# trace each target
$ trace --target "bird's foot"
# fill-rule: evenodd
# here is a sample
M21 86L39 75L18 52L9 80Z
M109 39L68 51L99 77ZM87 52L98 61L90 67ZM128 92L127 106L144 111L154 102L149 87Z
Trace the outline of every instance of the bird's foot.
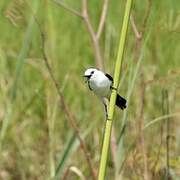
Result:
M111 85L111 89L117 91L117 88L112 86Z

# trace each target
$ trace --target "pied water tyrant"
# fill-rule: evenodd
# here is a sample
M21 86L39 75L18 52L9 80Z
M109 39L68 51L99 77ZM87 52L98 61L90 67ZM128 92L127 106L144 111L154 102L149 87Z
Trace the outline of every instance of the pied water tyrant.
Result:
M110 75L99 70L95 68L90 68L86 69L86 70L84 74L85 79L86 77L86 81L90 90L94 92L102 101L105 107L106 115L107 117L107 106L105 100L106 99L108 99L109 100L111 92L113 88L113 79ZM117 106L122 109L122 110L126 108L126 103L127 103L126 99L121 96L118 94L117 93L116 104Z

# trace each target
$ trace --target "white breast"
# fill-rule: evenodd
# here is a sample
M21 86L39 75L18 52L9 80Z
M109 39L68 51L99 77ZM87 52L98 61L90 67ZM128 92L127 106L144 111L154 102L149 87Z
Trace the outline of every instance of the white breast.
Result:
M106 97L110 95L110 91L111 83L112 83L105 75L105 74L100 71L99 71L95 73L94 73L90 80L89 81L90 86L91 88L97 96L102 97Z

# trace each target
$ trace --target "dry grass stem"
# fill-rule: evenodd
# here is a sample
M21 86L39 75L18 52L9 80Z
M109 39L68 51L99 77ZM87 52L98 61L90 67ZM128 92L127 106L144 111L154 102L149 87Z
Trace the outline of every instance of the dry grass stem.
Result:
M90 154L87 149L84 141L81 137L79 128L78 127L76 123L76 119L75 116L70 110L66 102L65 101L63 94L60 89L59 83L57 82L54 76L53 72L49 63L47 53L46 55L45 44L45 37L44 33L41 28L40 24L35 16L34 15L40 33L41 39L42 51L43 59L49 73L51 79L54 85L59 97L60 107L62 108L66 115L68 120L69 120L69 123L74 130L75 133L80 142L80 146L84 154L86 160L88 164L89 168L90 169L93 180L96 180L96 175L94 167L91 161Z
M104 0L103 6L100 19L98 29L96 35L98 40L99 38L100 40L100 37L103 31L105 23L108 10L108 8L109 0Z
M77 11L74 9L65 4L63 1L59 0L53 0L53 2L54 2L58 5L65 9L66 11L71 13L76 16L78 16L82 18L82 14Z
M140 98L141 96L140 100L140 104L139 107L140 111L139 116L139 124L140 140L140 145L139 150L142 151L144 167L144 178L145 180L149 180L150 179L149 174L149 168L148 166L149 162L148 164L147 150L145 140L143 128L144 124L144 114L145 98L145 90L146 86L145 88L144 78L144 74L142 72L141 78L142 76L141 81L141 85Z

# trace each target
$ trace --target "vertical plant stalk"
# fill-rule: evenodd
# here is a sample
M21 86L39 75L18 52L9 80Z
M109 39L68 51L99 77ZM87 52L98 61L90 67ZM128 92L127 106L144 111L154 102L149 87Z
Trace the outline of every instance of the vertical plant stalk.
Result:
M115 103L117 95L117 89L119 84L120 74L123 56L125 47L125 43L127 35L128 25L130 16L130 12L132 4L132 0L127 0L124 16L123 22L120 39L118 53L115 66L114 78L112 94L111 94L109 107L108 112L108 117L106 123L104 137L102 151L99 169L98 180L104 180L106 171L107 161L109 148L111 133L113 119Z
M169 119L171 118L167 117L166 120L166 175L165 180L168 180L170 177L170 171L169 173L170 169L169 161L170 157L170 146L169 142L170 138L170 121ZM163 90L163 97L164 101L163 106L164 104L163 109L163 114L168 115L169 115L169 101L168 92L165 88L165 90Z
M150 179L149 176L149 170L148 163L147 150L145 138L143 129L144 123L144 110L145 100L145 96L146 84L144 82L144 72L142 72L141 77L141 82L140 99L140 103L139 107L140 111L139 117L139 121L138 125L139 124L140 140L140 144L139 149L141 154L142 153L143 158L144 174L144 180L148 180Z
M91 23L88 11L88 0L82 0L82 16L85 23L87 27L87 29L89 33L91 38L94 51L94 53L96 60L96 66L101 69L104 69L104 65L103 62L104 62L103 60L101 51L98 38L97 37L96 33L93 28L92 23Z
M102 33L104 28L107 15L108 9L109 0L104 0L103 7L101 14L101 17L100 17L98 29L96 35L97 39L100 39L100 37Z

